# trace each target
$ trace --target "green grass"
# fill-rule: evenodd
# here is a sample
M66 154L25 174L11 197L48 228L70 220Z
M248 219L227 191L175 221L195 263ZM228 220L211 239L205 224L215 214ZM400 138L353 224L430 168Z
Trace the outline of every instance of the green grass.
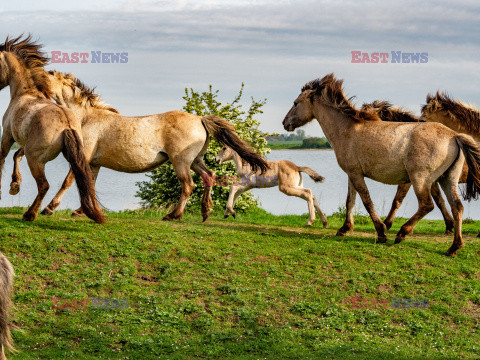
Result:
M66 210L28 223L21 221L22 208L4 208L0 210L2 250L16 269L13 321L22 331L13 332L19 354L10 354L9 359L380 359L475 359L480 357L480 271L479 267L480 241L474 238L480 227L480 221L465 223L464 234L466 245L456 258L443 256L453 237L444 235L441 221L421 221L414 234L401 244L393 246L394 235L403 221L399 218L390 232L388 244L375 244L374 229L367 217L359 216L354 234L343 238L335 237L335 230L343 223L340 214L329 217L330 229L323 229L318 219L311 228L304 228L307 216L273 216L260 210L225 221L219 213L202 224L200 213L187 214L182 221L162 222L160 212L144 211L107 214L109 223L98 225L87 219L71 218ZM128 309L52 309L52 297L80 300L93 297L128 299ZM374 303L382 301L389 303L391 298L428 299L428 309L403 309L377 308ZM351 304L354 297L365 299L359 309Z
M302 145L302 141L271 141L273 142L268 142L268 147L273 150L296 149L300 149L301 145Z

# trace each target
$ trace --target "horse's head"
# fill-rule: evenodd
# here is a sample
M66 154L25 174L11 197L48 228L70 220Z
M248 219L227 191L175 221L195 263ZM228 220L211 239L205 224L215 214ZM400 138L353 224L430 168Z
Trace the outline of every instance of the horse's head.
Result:
M314 119L313 104L313 100L312 98L315 92L315 90L306 89L295 99L294 104L287 114L283 122L284 129L288 131L293 131L297 128L302 126Z
M219 153L217 155L215 159L218 164L221 164L226 161L233 160L234 158L234 152L230 147L224 146L223 147Z

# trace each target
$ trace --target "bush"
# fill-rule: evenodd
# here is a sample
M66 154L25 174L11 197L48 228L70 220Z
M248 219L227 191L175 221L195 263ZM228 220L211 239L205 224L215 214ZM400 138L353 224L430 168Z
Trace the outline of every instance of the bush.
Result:
M331 149L331 147L328 141L325 137L320 138L318 137L310 137L308 138L304 138L299 148L310 149Z
M242 110L241 100L243 94L244 84L242 84L240 91L233 101L224 105L217 100L219 92L218 90L213 91L210 85L208 92L197 92L192 89L185 89L185 103L183 110L190 113L201 116L213 114L221 117L231 122L239 136L246 141L262 156L270 152L265 139L269 134L261 132L258 128L260 122L254 118L264 112L260 109L265 105L266 100L258 101L251 99L251 103L247 111ZM150 181L137 182L139 189L136 194L142 201L143 206L150 207L168 208L177 203L181 193L181 187L171 163L169 162L146 174ZM233 179L237 173L234 164L230 162L218 165L214 159L223 146L210 136L210 144L204 158L206 166L215 172L219 180L212 190L212 198L216 209L225 207L228 197L231 182L224 179ZM199 209L203 191L202 179L191 171L196 186L187 204L190 210ZM236 203L237 211L243 212L259 205L250 192L246 192L239 197Z

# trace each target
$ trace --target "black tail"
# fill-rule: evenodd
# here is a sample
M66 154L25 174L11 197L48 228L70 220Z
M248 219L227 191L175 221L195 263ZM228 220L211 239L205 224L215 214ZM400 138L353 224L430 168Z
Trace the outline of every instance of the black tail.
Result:
M213 115L203 116L201 120L207 132L215 137L221 143L231 148L238 153L240 157L248 163L252 167L252 171L256 172L259 168L263 174L268 169L268 165L265 159L264 159L251 148L246 142L239 138L231 124L226 120Z
M2 355L3 353L3 349L6 348L11 351L15 351L10 331L13 326L10 323L10 316L12 305L12 296L14 269L6 257L0 253L0 344L2 348Z
M78 132L72 129L66 129L64 132L64 143L63 154L70 164L73 172L78 189L82 208L86 215L98 223L104 223L105 221L104 217L96 199L95 191L90 167L86 160L84 153L83 148Z
M312 169L308 167L298 167L298 171L306 173L311 179L317 183L320 182L322 182L326 179Z
M466 185L466 190L464 195L464 199L469 201L472 199L477 199L480 194L480 148L470 136L461 134L456 135L456 140L465 157L468 168L468 173Z

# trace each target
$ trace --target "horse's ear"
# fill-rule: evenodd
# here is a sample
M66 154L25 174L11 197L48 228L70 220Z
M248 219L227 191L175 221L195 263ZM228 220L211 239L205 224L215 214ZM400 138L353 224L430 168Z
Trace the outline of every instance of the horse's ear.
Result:
M305 90L304 92L306 99L310 99L313 103L313 96L316 92L316 90L315 90L309 89L311 90Z

